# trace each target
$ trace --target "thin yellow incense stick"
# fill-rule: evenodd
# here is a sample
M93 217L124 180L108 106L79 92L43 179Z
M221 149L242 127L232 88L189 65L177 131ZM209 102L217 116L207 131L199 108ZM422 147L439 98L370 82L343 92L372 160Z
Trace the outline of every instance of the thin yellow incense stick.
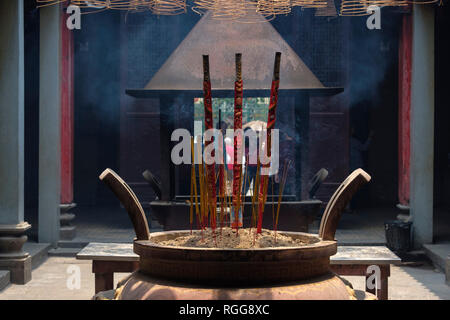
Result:
M190 215L189 219L191 227L191 231L192 230L193 216L194 207L193 200L193 195L194 189L193 185L195 180L195 165L193 161L191 164L191 176L190 195ZM193 137L191 137L191 156L193 153Z
M194 178L193 175L192 171L193 173L192 167L193 169L193 165L192 164L191 171L191 176L190 193L190 214L189 219L191 227L191 231L192 230L193 216L193 207L194 209L193 200L193 182Z
M194 146L194 139L195 138L191 137L191 155L192 161L193 179L194 193L195 209L197 220L198 222L200 217L199 214L200 214L199 209L199 202L197 188L196 174L195 165L195 156L194 151L195 153Z
M200 161L202 162L198 164L199 173L199 177L200 197L200 223L202 230L203 228L203 223L205 214L204 213L205 209L204 200L205 196L204 183L203 162L204 161ZM197 154L200 158L201 156L201 150L197 150Z
M257 163L257 169L255 179L255 183L253 192L252 205L252 226L255 227L256 227L256 210L255 206L257 199L259 190L260 170L260 162L258 158Z
M244 221L244 210L245 206L246 192L246 188L248 177L248 157L247 160L247 169L245 171L243 186L243 200L240 202L242 203L241 208L242 214L242 218Z
M281 204L282 196L282 195L284 191L285 183L286 183L287 175L288 170L291 163L291 160L286 160L284 165L282 179L279 192L278 203L275 225L277 229L279 214Z
M204 214L205 214L204 219L205 224L204 227L206 228L208 223L209 215L209 191L210 191L208 188L208 173L206 170L206 166L204 163L203 172L203 177L204 197L204 203L205 207Z
M272 190L271 188L272 194L271 194L272 196L272 208L273 224L275 221L275 214L274 197L274 179L272 176L271 181L271 186Z

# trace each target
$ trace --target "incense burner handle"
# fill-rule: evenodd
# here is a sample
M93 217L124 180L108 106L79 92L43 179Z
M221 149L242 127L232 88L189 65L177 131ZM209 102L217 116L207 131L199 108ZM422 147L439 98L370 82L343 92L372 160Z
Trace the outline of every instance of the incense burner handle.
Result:
M341 184L330 199L326 207L320 223L319 236L323 240L334 240L337 226L343 211L354 195L361 187L371 180L371 176L360 168L352 172Z
M108 168L103 171L103 173L99 177L111 190L116 196L122 204L127 212L131 220L136 234L137 240L149 240L150 236L149 228L145 214L139 201L136 196L132 190L124 180L112 170Z

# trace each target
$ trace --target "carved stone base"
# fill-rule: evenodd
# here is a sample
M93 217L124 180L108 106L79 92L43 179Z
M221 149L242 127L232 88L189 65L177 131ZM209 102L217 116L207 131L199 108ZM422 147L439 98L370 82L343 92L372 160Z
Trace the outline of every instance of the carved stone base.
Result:
M404 222L409 222L413 219L412 218L410 214L410 207L406 205L398 204L396 206L400 211L401 209L401 213L397 215L397 219Z
M6 270L10 270L11 281L12 283L23 284L31 280L31 258L28 253L22 250L24 244L27 240L27 236L22 234L31 227L27 222L23 222L16 225L0 225L0 269Z
M18 259L0 259L0 269L9 270L10 272L10 279L11 283L18 284L25 284L30 281L32 277L31 273L32 269L31 260L32 260L31 256L27 256L29 257Z
M76 205L75 203L71 203L69 204L60 204L60 239L63 240L73 240L76 236L76 228L72 223L72 222L75 218L75 214L70 213L67 211L69 211L75 207Z

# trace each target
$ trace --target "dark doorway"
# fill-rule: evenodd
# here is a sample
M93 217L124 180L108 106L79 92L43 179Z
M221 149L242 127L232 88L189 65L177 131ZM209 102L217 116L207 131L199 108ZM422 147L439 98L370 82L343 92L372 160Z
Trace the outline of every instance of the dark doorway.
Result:
M24 216L25 220L33 226L28 233L30 239L37 241L38 223L38 174L39 152L39 20L39 12L34 1L25 1L24 4L25 39L24 43L25 49L25 160L25 174L24 193L25 209Z
M435 37L435 68L436 72L435 77L435 146L434 169L434 202L435 206L434 215L434 242L450 241L450 141L450 128L448 124L450 120L450 109L449 111L450 99L446 83L450 72L450 62L448 58L450 54L450 48L448 44L448 32L450 25L450 8L447 6L441 6L436 12Z
M364 145L363 150L352 151L359 156L361 165L372 177L371 182L358 193L355 200L357 208L378 207L389 207L394 208L397 202L398 178L398 62L398 44L401 15L387 11L383 15L382 30L369 30L366 26L366 17L351 19L350 74L349 94L350 98L350 127L349 138L353 133L353 137ZM357 145L352 148L358 149ZM372 139L368 139L372 135Z
M75 74L74 147L74 201L80 206L90 205L118 204L118 202L109 190L102 185L98 178L99 174L106 168L118 169L119 141L119 111L120 101L119 97L120 85L120 13L114 12L83 16L81 30L74 31L75 47Z

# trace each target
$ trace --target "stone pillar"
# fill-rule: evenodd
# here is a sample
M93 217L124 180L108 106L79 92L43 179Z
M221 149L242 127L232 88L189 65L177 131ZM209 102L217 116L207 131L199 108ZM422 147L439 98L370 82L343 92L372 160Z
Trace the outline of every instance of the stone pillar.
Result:
M68 212L77 205L73 202L73 158L74 128L74 72L74 61L73 32L66 27L66 21L68 16L63 9L61 12L61 73L61 188L60 211L60 240L72 240L76 235L76 227L72 224L75 214Z
M40 8L40 42L39 119L39 226L38 232L39 242L51 243L55 248L59 240L60 224L60 194L61 172L60 160L61 156L60 149L60 108L61 104L60 65L61 57L60 8L59 4Z
M11 270L11 282L23 284L31 280L31 256L22 250L23 245L27 240L27 236L23 233L31 227L24 219L24 9L23 0L14 1L0 1L0 108L0 217L0 269Z
M419 248L422 244L431 243L433 238L433 202L434 148L434 67L434 21L434 7L428 6L414 5L413 11L412 40L412 70L411 93L411 167L410 176L411 180L410 193L410 210L413 222L413 235L415 248Z

